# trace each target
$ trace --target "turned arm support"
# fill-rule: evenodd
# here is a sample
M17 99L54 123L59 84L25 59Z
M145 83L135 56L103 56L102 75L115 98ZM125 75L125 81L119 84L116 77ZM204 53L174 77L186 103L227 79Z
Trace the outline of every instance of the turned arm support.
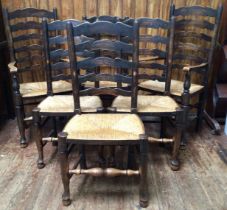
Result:
M208 63L203 63L199 65L189 66L191 65L186 66L183 68L183 72L185 72L184 85L183 95L184 97L183 96L184 103L188 104L190 99L189 100L190 94L191 78L191 72L196 72L198 73L205 72L208 67Z
M17 99L14 99L17 101L22 99L18 99L21 97L20 92L20 87L18 79L18 68L16 66L16 61L13 61L8 64L8 68L10 72L12 80L12 84L14 95L17 96Z
M8 66L10 73L17 73L18 72L18 68L16 67L16 63L14 60L12 63L11 61L8 65Z

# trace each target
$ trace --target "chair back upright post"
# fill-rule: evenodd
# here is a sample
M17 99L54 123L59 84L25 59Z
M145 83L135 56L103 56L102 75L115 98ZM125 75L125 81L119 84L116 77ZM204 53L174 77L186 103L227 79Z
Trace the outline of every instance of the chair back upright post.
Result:
M136 29L136 25L130 26L120 22L114 23L106 21L98 21L93 23L84 23L73 28L72 24L67 24L67 31L69 51L70 65L74 79L73 91L75 106L75 112L80 114L80 109L79 96L86 95L110 95L115 96L122 95L131 97L131 111L136 113L137 103L137 64L136 60L137 56L137 52L136 43L138 39ZM94 82L99 81L109 81L117 83L121 82L129 84L131 88L130 90L126 90L121 87L98 87L86 88L82 90L79 89L81 83L87 82L85 81L90 81ZM99 40L96 40L92 43L88 45L84 43L80 45L75 45L74 38L76 36L80 36L82 35L88 37L100 37ZM83 60L78 60L76 54L80 51L84 51L94 53L94 57L89 57ZM110 67L114 69L114 74L109 73L98 73L94 69L103 67ZM132 45L128 43L118 40L121 36L129 36L133 41ZM118 57L122 53L130 54L133 59L132 62ZM117 70L122 68L126 68L131 71L129 75L124 75ZM79 75L80 68L85 70L90 69L90 72L85 73L85 75ZM102 52L111 52L111 57L107 54ZM105 39L101 39L104 35Z

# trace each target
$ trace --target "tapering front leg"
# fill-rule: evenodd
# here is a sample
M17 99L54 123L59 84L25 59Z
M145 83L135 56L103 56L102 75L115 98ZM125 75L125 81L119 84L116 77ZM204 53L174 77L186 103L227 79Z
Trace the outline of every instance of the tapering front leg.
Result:
M134 151L134 147L131 145L129 145L128 148L128 153L127 164L127 168L130 169L135 169L135 161L134 154L135 156Z
M140 184L139 188L140 202L140 206L144 208L146 208L148 205L148 196L149 198L148 191L147 174L147 167L148 149L148 139L146 135L141 135L140 138L140 174Z
M166 117L161 117L160 122L161 126L160 124L160 138L165 138L166 134L166 126L167 128L166 123Z
M52 120L53 128L54 133L53 134L54 137L57 137L57 122L56 117L52 117L51 120ZM56 141L54 142L52 142L53 147L54 146L57 146L58 142Z
M69 171L69 166L67 150L67 144L66 142L67 134L63 132L62 132L58 134L58 151L60 163L61 175L64 191L62 195L62 202L64 206L67 206L71 204L70 195L69 184L70 180Z
M201 93L199 97L199 102L197 115L196 130L197 132L201 130L203 118L204 116L205 100L204 93Z
M181 110L177 110L176 117L176 129L174 137L173 147L172 156L170 161L170 165L171 169L175 171L180 169L180 162L178 156L181 142L183 127L182 128L183 115L183 111Z
M189 107L190 101L190 91L191 81L191 77L190 72L186 72L185 76L184 87L184 91L182 95L182 109L184 110L183 115L182 126L183 124L183 134L181 138L181 146L184 147L185 147L187 143L186 134L187 127L188 117L190 106Z
M80 161L80 165L81 169L86 169L87 167L86 161L85 146L84 145L80 145L79 148L80 152L79 150L81 159Z
M25 116L24 110L23 99L20 93L18 79L16 74L14 74L12 75L13 91L14 95L15 111L17 119L18 126L20 134L20 144L21 148L23 148L27 147L27 143L25 133L25 124L24 120Z
M43 159L43 147L42 136L41 125L41 121L39 112L40 110L39 108L35 108L34 110L33 108L33 122L34 128L35 140L38 152L37 168L38 167L40 169L44 168L45 166Z

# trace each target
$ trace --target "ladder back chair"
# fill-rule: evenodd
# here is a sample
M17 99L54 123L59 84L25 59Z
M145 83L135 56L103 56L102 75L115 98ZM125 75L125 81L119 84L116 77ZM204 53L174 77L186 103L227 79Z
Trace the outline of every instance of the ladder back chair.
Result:
M162 136L160 139L151 137L147 138L151 142L156 142L173 143L173 149L170 164L172 170L179 170L180 164L178 157L180 143L182 132L182 114L183 114L181 109L174 99L170 97L170 79L172 64L174 29L174 18L169 21L165 21L160 19L140 18L136 20L139 26L137 48L139 53L137 58L138 60L139 71L138 76L138 82L141 90L141 85L147 81L165 81L165 90L164 94L150 95L139 94L137 101L137 110L142 119L151 121L154 116L169 118L175 117L176 121L176 130L173 138L169 139ZM112 104L113 111L120 112L130 112L130 97L119 96L115 98ZM147 33L147 29L151 30L152 34ZM159 62L160 56L163 62ZM146 45L143 45L145 41Z
M85 23L73 28L70 23L67 29L68 35L70 64L74 73L75 81L74 91L75 111L77 115L70 119L63 130L58 136L59 146L59 153L62 179L64 188L64 192L62 197L63 205L68 205L71 203L70 198L69 185L70 177L74 174L78 175L85 174L96 176L113 176L126 175L130 176L135 175L140 175L140 205L145 208L148 204L148 199L146 178L147 164L147 138L145 134L144 125L140 119L136 114L136 106L137 92L136 79L137 73L136 62L134 62L137 52L135 46L136 40L136 26L128 26L120 22L114 23L103 21L99 21L92 23ZM73 169L69 169L68 155L66 147L69 143L83 145L120 145L124 146L133 145L140 145L140 157L139 170L133 170L128 168L124 169L114 168L87 168L85 160L82 155ZM81 114L81 107L79 97L85 94L98 95L102 94L119 95L126 95L132 99L130 113L111 113ZM75 36L80 36L81 34L88 36L102 35L121 36L129 35L134 40L133 44L128 44L118 40L114 40L109 36L109 38L97 40L90 45L85 47L81 45L80 47L75 46L74 39ZM116 82L120 81L130 84L130 90L126 90L121 87L93 87L80 90L79 83L83 83L91 79L94 81L111 81ZM78 61L75 55L82 48L91 51L111 51L115 57L107 57L99 53L94 57ZM108 66L114 68L116 74L106 73L99 73L95 71L82 75L78 75L79 69L89 69L95 67L104 67ZM118 57L119 51L130 53L133 57L133 61L129 61ZM127 68L132 74L125 76L118 72L118 68ZM80 168L77 167L80 163Z
M73 96L71 92L67 94L55 94L53 90L53 86L55 81L67 81L70 85L69 90L72 90L73 79L69 61L67 41L66 30L66 26L69 21L73 26L81 24L81 22L76 20L67 20L61 21L59 20L48 23L45 19L42 24L43 36L44 49L45 55L45 66L47 82L47 90L48 96L38 104L38 105L33 111L34 125L36 134L35 138L38 151L38 156L37 167L40 169L45 166L44 161L43 149L45 145L48 141L55 141L57 136L57 130L56 117L66 117L74 115L74 103ZM96 112L98 108L102 107L102 103L101 99L97 96L80 96L81 110L83 112ZM50 116L53 120L53 130L47 137L43 137L42 128L45 124L46 120L42 123L42 118L46 118ZM76 45L80 46L81 44L88 45L92 43L93 39L81 36L75 38ZM91 56L86 52L82 54L78 51L78 56Z
M57 10L49 11L41 9L30 8L26 8L8 12L8 9L3 9L3 13L4 19L7 35L8 43L10 50L10 55L11 63L8 65L12 80L16 115L20 134L20 143L21 147L26 147L27 143L25 134L25 130L33 118L26 116L25 111L25 105L33 104L37 103L39 99L47 94L47 89L45 81L38 81L45 79L36 78L39 76L35 76L35 72L41 74L41 77L44 77L43 64L44 60L43 55L42 39L41 30L41 22L42 18L46 18L52 20L57 18ZM60 83L56 83L54 91L56 92L60 92L62 91ZM23 75L32 80L30 81L23 81Z
M172 72L179 71L174 74L180 76L181 76L183 71L184 78L183 81L172 79L171 84L170 92L182 106L185 110L185 121L188 121L188 113L191 107L193 108L197 108L197 120L196 131L200 130L202 122L207 96L209 78L212 74L213 57L217 41L220 22L223 8L221 4L217 9L199 6L193 6L178 8L176 9L174 5L171 5L170 14L170 18L174 16L176 17L175 32L174 49ZM158 82L151 81L146 84L140 84L148 90L164 92L165 82ZM200 80L195 83L191 83L191 79L193 79L193 73L196 77L200 76ZM199 97L198 103L193 103L193 97ZM185 138L183 138L183 144L185 144Z

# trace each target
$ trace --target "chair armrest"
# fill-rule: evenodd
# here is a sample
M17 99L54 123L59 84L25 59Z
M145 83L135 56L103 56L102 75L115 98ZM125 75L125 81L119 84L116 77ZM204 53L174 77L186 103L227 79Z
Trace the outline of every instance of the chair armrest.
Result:
M11 61L8 65L8 66L10 73L15 73L19 70L18 69L15 65L16 63L14 60L12 63Z
M148 56L150 57L146 57L139 59L140 62L144 62L149 61L147 62L151 61L160 60L166 59L158 56Z
M203 69L208 67L208 63L201 63L203 64L192 66L185 66L183 69L184 72L199 71L202 69Z

